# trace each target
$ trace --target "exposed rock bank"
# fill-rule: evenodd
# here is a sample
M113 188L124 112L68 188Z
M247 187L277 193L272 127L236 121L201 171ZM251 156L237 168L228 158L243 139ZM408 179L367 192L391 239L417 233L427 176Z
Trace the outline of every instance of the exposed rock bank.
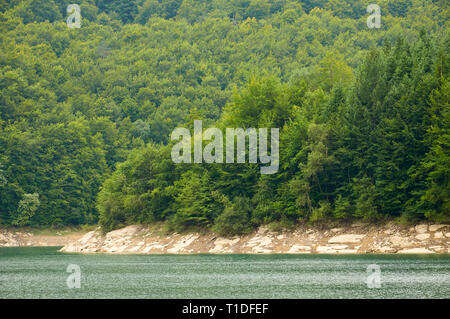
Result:
M230 238L222 238L212 234L180 234L162 235L145 227L136 225L126 227L103 235L97 230L87 233L84 237L65 246L60 251L65 252L88 253L112 253L121 254L132 253L155 254L176 254L209 253L221 254L238 253L287 253L298 254L313 253L336 254L382 253L420 254L443 253L450 253L449 245L450 241L450 225L422 224L412 227L404 227L392 223L383 226L355 223L349 226L322 230L304 226L292 232L274 233L263 227L250 235Z
M56 233L53 235L38 235L23 231L16 231L5 229L0 229L0 247L4 247L39 246L63 246L67 245L72 242L74 242L84 236L80 233L74 233L66 235Z

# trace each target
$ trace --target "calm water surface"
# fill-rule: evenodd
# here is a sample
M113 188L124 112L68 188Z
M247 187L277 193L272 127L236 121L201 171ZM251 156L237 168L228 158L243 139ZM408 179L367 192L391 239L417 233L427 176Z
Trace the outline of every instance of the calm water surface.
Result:
M0 248L0 298L450 298L450 255L271 255L109 255L103 254L87 255L58 253L56 247L30 247L28 248ZM81 269L81 289L71 289L67 287L66 280L69 275L66 271L68 264L78 264ZM381 270L381 288L368 289L366 267L371 264L377 264Z

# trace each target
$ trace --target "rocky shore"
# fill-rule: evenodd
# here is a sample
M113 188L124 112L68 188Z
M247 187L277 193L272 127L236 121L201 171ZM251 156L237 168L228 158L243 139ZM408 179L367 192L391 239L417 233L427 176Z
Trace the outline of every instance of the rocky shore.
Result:
M450 253L450 225L442 224L422 224L407 227L392 223L384 225L376 225L360 223L325 229L303 226L291 232L271 232L265 227L261 227L254 233L244 236L237 236L230 238L222 238L212 233L204 234L180 234L176 233L168 235L156 230L139 225L133 225L102 235L99 229L82 234L42 236L24 232L17 232L10 230L0 229L0 247L41 246L65 246L59 251L70 253L104 253L127 254L137 253L148 254L180 254L203 253L228 254L233 253L252 253L256 254L283 253L301 254L308 253L343 254L374 253L426 254L439 253Z
M355 223L350 225L328 229L320 229L304 226L299 228L294 231L277 233L269 231L266 227L262 227L257 231L249 235L226 238L219 237L213 234L178 234L164 235L157 231L138 225L134 225L110 232L104 235L98 230L86 233L81 239L71 242L63 247L60 251L74 253L155 254L181 254L204 253L224 254L239 253L264 254L276 253L305 254L311 253L328 254L390 253L409 254L419 254L450 253L450 225L438 224L420 224L413 227L402 226L392 223L381 226L361 223Z
M30 232L24 231L17 231L10 229L0 229L0 247L20 247L27 246L31 247L38 246L64 246L70 243L75 242L79 239L83 237L84 233L61 234L57 232L51 235L37 235Z

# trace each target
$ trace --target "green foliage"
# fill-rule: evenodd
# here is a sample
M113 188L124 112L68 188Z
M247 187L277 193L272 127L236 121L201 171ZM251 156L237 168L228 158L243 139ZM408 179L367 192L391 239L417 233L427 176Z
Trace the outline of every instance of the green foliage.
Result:
M20 3L17 7L14 7L15 14L23 19L23 23L40 22L48 21L49 22L54 22L63 18L57 7L54 0L25 0Z
M269 78L257 79L259 78L251 78L246 88L239 92L235 92L231 103L226 106L223 112L223 127L240 127L244 128L253 127L283 127L286 122L292 117L293 111L293 106L289 104L288 99L281 86L275 79Z
M368 221L372 221L376 220L380 218L379 209L376 204L377 202L377 189L368 177L365 177L360 179L355 179L353 185L353 193L355 197L355 211L354 216L358 217Z
M105 231L131 223L166 222L171 230L214 229L222 235L244 233L263 223L279 229L299 223L358 218L372 220L391 218L449 221L449 160L448 9L443 1L382 1L382 29L370 30L365 25L367 1L345 0L268 0L199 0L97 0L81 0L82 29L69 29L65 23L68 0L0 1L0 222L5 225L78 225L99 223ZM170 133L178 126L191 127L194 120L202 118L205 127L278 127L280 131L280 170L274 175L261 177L258 164L174 165L170 157ZM39 205L27 197L23 194L39 194Z
M223 209L221 203L216 201L213 196L214 193L213 184L207 172L186 171L179 180L175 182L173 189L174 197L174 206L176 213L169 218L168 229L176 231L183 231L187 229L205 229L212 226L214 220Z
M20 200L17 211L17 213L13 216L12 225L17 226L24 226L30 224L30 218L34 215L40 204L39 199L39 194L35 193L31 194L24 194L22 200Z
M250 218L252 211L252 207L251 202L248 198L242 197L236 197L231 205L230 204L226 205L224 211L216 218L213 230L217 233L222 236L229 236L245 234L251 231L252 229L250 222Z
M99 194L97 205L100 214L99 223L104 230L110 230L126 223L138 223L159 221L165 219L170 212L170 204L173 200L173 184L179 175L175 169L168 148L149 144L144 148L133 150L129 155L127 161L118 165L116 170L109 179L106 180Z
M312 223L318 223L323 222L329 220L332 213L332 208L330 203L326 201L320 201L319 206L314 208L310 217L309 221Z
M344 220L349 219L352 215L352 206L350 201L348 198L342 197L342 194L339 194L336 198L334 204L335 206L333 212L334 217L338 220Z
M423 208L425 217L442 222L447 222L450 217L450 124L450 111L449 98L450 89L449 82L444 78L440 88L433 91L430 97L430 107L431 124L427 131L426 142L429 147L429 151L423 159L418 170L418 174L413 177L417 178L419 173L426 182L426 188L422 191L418 206Z
M3 186L7 184L7 180L5 176L4 177L3 165L1 161L0 162L0 186Z

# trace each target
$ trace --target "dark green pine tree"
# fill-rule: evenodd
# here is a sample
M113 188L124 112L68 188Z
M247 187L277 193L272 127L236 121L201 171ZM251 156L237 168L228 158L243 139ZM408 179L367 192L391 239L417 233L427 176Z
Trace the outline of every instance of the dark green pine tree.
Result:
M123 23L128 23L132 22L137 14L138 10L137 4L135 0L97 0L96 4L99 9L108 13L111 12L115 12Z
M429 150L418 169L411 174L411 180L416 181L421 181L420 185L425 185L424 188L412 194L413 199L419 197L417 202L414 202L416 209L414 210L415 216L423 214L426 218L440 222L448 222L450 219L450 103L450 85L447 79L442 78L442 83L439 88L432 92L430 99L430 110L431 123L427 131L425 142Z

